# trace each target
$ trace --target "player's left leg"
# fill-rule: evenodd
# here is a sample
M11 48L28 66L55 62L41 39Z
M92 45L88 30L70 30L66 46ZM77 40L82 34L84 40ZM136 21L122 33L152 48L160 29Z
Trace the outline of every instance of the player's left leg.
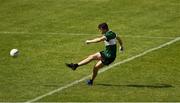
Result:
M98 52L96 53L95 53L91 55L90 55L85 59L79 62L78 65L81 66L87 64L93 60L101 60L102 58L100 53Z
M68 64L65 64L73 70L76 70L77 67L88 64L90 62L93 60L101 60L102 58L100 53L98 52L96 53L95 53L91 55L88 56L88 57L76 64L72 63Z
M101 60L100 61L99 60L95 66L94 66L93 70L93 74L91 79L87 81L88 86L89 85L92 85L94 80L95 80L96 77L100 68L102 68L104 65Z

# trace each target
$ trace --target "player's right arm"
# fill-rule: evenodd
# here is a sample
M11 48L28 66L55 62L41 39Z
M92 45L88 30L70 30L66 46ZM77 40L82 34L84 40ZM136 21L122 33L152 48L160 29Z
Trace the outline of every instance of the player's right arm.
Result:
M116 38L120 46L120 50L123 51L124 49L123 43L121 38L118 36Z
M106 40L106 37L104 36L103 36L90 40L86 40L86 44L95 43L100 42Z

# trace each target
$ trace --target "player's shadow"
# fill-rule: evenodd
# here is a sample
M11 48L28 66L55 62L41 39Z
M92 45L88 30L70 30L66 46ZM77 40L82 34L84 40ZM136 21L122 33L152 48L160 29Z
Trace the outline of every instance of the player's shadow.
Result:
M104 86L108 86L121 87L128 87L141 88L173 88L173 86L169 84L130 84L124 85L110 84L106 84L100 83L102 84L95 84L97 85Z

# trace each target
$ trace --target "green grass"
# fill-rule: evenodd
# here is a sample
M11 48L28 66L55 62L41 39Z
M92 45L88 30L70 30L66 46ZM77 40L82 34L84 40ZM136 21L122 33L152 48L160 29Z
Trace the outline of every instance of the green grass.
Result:
M103 43L88 45L84 44L84 40L98 36L97 25L102 22L107 22L112 30L122 35L125 46L125 53L119 53L115 62L118 62L138 54L151 48L156 47L173 39L165 38L136 38L132 36L147 36L176 37L180 36L180 17L179 0L150 0L152 1L143 0L67 0L0 0L0 85L0 101L4 102L13 101L26 101L70 83L91 73L94 62L86 66L80 67L80 69L74 72L66 68L64 64L66 62L78 62L90 54L103 50L104 46ZM179 55L180 44L178 42L172 45L153 52L147 55L134 60L130 62L113 68L104 73L100 74L97 78L93 87L86 86L84 82L67 89L44 98L39 101L49 101L53 102L58 101L139 101L179 101L180 83L179 79L180 75L179 70ZM20 51L20 55L16 58L11 58L9 55L9 51L13 48L18 48ZM165 87L159 88L159 84L166 84ZM23 33L2 33L4 32L25 32ZM84 35L77 35L79 34L86 34ZM173 86L167 88L166 86Z
M176 43L171 46L166 47L160 50L155 51L147 55L140 58L134 60L128 63L115 67L110 70L99 75L98 79L93 87L89 87L84 84L86 83L81 83L65 90L54 94L54 95L49 96L39 101L67 101L65 102L74 101L78 102L81 101L94 101L92 102L101 101L108 101L106 102L112 101L114 102L121 101L136 102L134 101L144 102L148 101L151 102L158 101L156 102L167 101L179 101L180 92L180 81L178 78L180 75L179 71L180 66L179 62L180 58L178 57L180 53L175 52L180 50L180 48L175 48L179 46L180 46L180 42Z

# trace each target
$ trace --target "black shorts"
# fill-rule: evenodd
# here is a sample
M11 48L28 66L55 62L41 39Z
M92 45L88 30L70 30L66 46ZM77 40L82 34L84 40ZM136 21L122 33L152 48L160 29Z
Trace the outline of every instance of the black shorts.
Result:
M101 51L100 53L102 58L102 60L101 60L104 65L108 65L112 63L115 59L116 58L112 58L106 57L106 56L104 52L105 51Z

